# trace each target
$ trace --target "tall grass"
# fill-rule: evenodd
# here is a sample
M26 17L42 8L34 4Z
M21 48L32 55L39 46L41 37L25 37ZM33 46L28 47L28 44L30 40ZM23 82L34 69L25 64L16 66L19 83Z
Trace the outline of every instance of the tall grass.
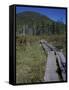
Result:
M44 52L38 42L32 44L28 44L25 46L23 45L19 46L21 45L17 45L16 50L16 82L19 83L30 83L41 82L45 81L43 79L45 70L46 54L45 56Z
M47 41L53 45L54 46L58 48L58 50L63 49L63 52L65 56L66 54L66 42L65 44L66 40L66 36L64 35L59 35L55 34L57 35L51 35L35 36L27 36L29 35L25 36L17 36L16 39L16 82L19 83L30 83L41 82L45 81L43 79L45 70L46 60L47 55L45 55L44 50L43 52L42 48L39 43L40 40L43 39Z
M56 34L54 35L47 35L35 36L31 36L25 35L27 36L16 37L17 42L16 40L17 44L21 44L19 45L23 44L21 45L25 44L29 43L27 42L32 43L37 42L41 40L42 39L46 40L47 41L52 44L54 45L52 46L55 46L58 50L63 49L63 52L65 56L66 54L66 36L63 34L58 34L60 35ZM23 41L26 40L26 42ZM23 43L20 43L21 42Z

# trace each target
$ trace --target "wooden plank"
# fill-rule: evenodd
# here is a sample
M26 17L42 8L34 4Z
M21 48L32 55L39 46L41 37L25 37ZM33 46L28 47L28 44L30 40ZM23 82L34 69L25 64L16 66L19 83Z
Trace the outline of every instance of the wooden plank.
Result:
M62 52L57 52L57 55L56 56L58 60L59 66L61 71L62 77L65 82L66 78L66 61L64 55L63 56Z
M56 60L57 59L59 65L60 71L61 69L61 74L64 81L66 80L66 60L62 52L58 52L56 48L51 45L46 42L48 41L42 40L41 39L41 44L42 46L44 51L48 53L47 64L46 65L45 72L44 79L46 82L51 81L61 81L59 77L60 77L59 73L57 72L56 72L58 68L58 66ZM55 53L54 54L54 52L55 52Z
M54 55L54 51L50 51L50 53L48 55L46 67L45 72L44 80L47 82L56 81L60 81L58 75L56 71L57 69L56 60L56 56Z

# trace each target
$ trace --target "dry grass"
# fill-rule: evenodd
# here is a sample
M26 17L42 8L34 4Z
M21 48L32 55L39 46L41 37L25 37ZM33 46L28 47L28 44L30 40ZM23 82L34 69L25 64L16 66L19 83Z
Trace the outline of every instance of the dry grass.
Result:
M43 82L43 80L45 69L46 55L45 56L44 52L39 44L39 43L36 42L36 43L25 45L27 46L23 45L20 45L22 46L17 45L16 50L16 82L19 83L32 83L39 82Z

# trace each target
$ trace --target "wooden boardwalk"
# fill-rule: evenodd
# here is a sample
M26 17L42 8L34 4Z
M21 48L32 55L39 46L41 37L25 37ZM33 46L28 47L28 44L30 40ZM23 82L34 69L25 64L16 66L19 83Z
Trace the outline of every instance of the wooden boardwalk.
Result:
M66 80L66 76L65 67L64 67L66 63L66 60L64 56L61 52L57 52L55 47L54 47L46 42L47 41L41 40L40 42L44 51L48 53L47 61L45 71L44 80L45 82L58 81L65 81ZM60 74L57 72L58 68L60 69ZM62 79L59 78L62 77ZM58 63L58 64L57 65L57 63Z
M60 81L59 78L59 77L56 71L57 71L56 58L55 54L54 56L54 51L50 51L48 55L46 67L45 72L44 81L48 81L46 82L51 81Z

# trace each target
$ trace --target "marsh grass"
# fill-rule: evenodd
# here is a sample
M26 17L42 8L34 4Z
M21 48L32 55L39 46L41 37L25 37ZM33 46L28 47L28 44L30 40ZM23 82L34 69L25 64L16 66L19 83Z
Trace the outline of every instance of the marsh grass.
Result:
M50 35L52 36L48 35L44 35L42 36L28 36L22 37L24 36L18 37L16 37L16 83L31 83L44 82L43 78L44 78L45 69L47 54L45 55L44 51L43 51L41 46L40 45L39 41L42 39L46 40L47 41L53 45L54 46L58 48L58 50L63 49L63 52L65 56L66 54L66 42L65 44L66 40L65 35Z
M32 83L39 82L43 82L43 79L45 70L46 54L45 56L44 52L38 42L35 43L31 44L33 45L29 44L25 46L26 45L20 45L22 46L17 45L16 50L16 82L19 83Z

